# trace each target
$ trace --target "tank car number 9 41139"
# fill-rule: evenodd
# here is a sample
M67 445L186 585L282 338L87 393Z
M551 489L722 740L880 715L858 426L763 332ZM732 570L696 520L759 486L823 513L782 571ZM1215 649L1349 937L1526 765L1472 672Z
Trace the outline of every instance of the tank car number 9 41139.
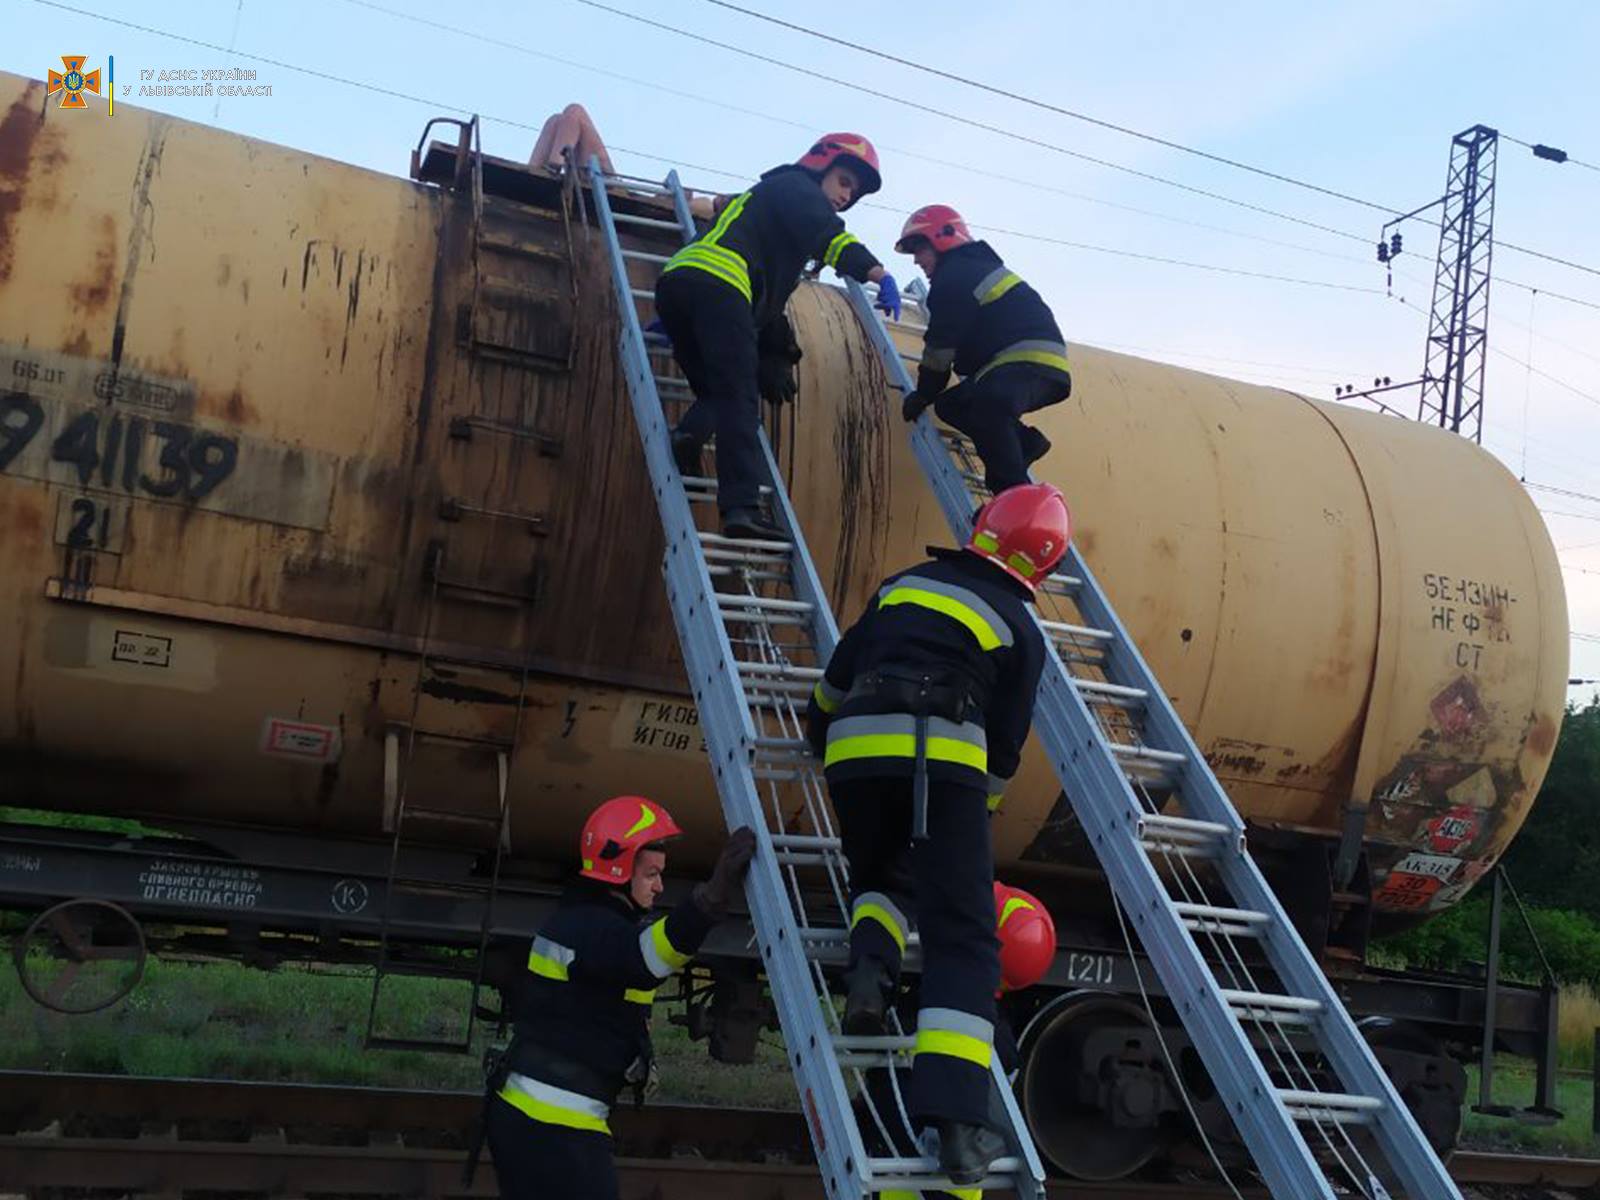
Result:
M50 460L76 468L76 483L163 499L197 501L207 496L233 472L238 460L237 439L198 429L183 423L91 409L71 416L50 441ZM0 472L4 472L45 429L57 423L50 420L52 400L20 392L0 394Z

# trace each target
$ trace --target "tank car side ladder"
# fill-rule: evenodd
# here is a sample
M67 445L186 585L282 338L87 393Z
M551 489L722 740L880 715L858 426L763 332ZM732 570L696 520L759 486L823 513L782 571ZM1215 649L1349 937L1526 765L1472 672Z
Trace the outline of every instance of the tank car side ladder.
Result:
M837 640L837 629L764 433L761 438L772 514L787 536L781 541L732 539L696 528L693 507L714 500L715 480L681 477L672 458L662 390L687 400L685 382L670 374L670 349L647 341L636 305L653 299L652 284L666 256L639 248L640 241L673 233L674 244L696 236L693 218L675 172L663 184L605 175L591 159L590 186L599 229L606 242L620 309L620 357L666 537L665 573L669 598L727 823L754 827L759 847L745 887L761 953L828 1197L854 1199L885 1191L938 1191L952 1186L929 1157L897 1157L882 1114L869 1102L869 1110L891 1152L872 1157L852 1108L845 1075L904 1062L914 1040L907 1036L843 1037L823 969L824 962L841 962L847 941L844 866L818 767L804 738L801 718L807 698ZM996 1162L984 1186L1042 1200L1043 1172L1008 1087L995 1064L990 1101L1008 1132L1009 1156ZM607 184L671 203L672 219L616 210ZM801 871L821 868L832 903L825 926L815 923L805 901L818 890L815 875L802 887Z
M1373 1200L1388 1196L1385 1177L1415 1200L1458 1200L1460 1194L1247 851L1244 824L1074 545L1051 578L1041 586L1039 624L1050 646L1034 726L1103 868L1274 1198L1329 1200L1345 1186ZM914 452L953 534L968 538L976 503L987 495L972 443L924 416L910 430ZM907 363L864 288L851 281L849 297L895 388L905 394L915 388ZM1387 1170L1381 1174L1367 1160L1374 1143Z

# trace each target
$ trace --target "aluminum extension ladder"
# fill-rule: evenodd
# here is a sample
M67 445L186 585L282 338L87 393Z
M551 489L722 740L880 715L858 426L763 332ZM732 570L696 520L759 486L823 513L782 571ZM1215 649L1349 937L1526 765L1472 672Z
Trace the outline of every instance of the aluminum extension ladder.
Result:
M1038 620L1050 648L1033 724L1114 891L1275 1199L1334 1198L1336 1189L1382 1200L1396 1184L1415 1200L1460 1200L1457 1189L1246 850L1245 826L1074 545L1041 591ZM977 502L988 495L973 444L924 414L911 429L913 448L953 534L966 541ZM849 299L896 389L913 390L909 356L898 349L865 288L851 280Z
M843 963L848 940L846 874L820 771L804 738L803 715L808 697L839 634L764 433L761 438L773 518L788 536L782 541L731 538L696 528L695 511L714 513L715 479L680 476L671 455L666 407L690 400L686 382L672 373L670 347L643 332L637 305L651 302L667 235L674 250L697 232L676 172L662 183L603 173L591 159L589 184L619 297L621 359L667 541L664 568L671 606L727 824L753 826L759 846L745 886L760 950L828 1197L853 1199L887 1191L937 1191L953 1187L931 1158L898 1152L912 1142L896 1071L887 1073L897 1112L873 1101L863 1083L865 1071L907 1065L913 1038L899 1031L879 1038L841 1035L838 1008L830 994L823 966ZM1008 1155L995 1163L981 1186L1043 1200L1043 1169L997 1062L992 1069L991 1112L1008 1134ZM874 1155L854 1110L847 1077L855 1088L882 1153ZM673 218L643 215L668 200Z

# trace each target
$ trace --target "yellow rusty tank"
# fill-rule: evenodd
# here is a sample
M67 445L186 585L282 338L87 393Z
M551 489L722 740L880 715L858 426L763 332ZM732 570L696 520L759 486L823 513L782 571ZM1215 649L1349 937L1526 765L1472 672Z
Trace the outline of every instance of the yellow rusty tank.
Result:
M720 822L659 579L661 540L614 351L617 319L606 268L577 192L554 175L488 159L476 177L447 145L416 155L412 179L389 177L121 105L114 120L46 106L40 83L0 73L0 802L138 817L182 828L239 827L377 839L391 829L402 776L410 804L448 795L454 812L495 809L497 753L511 747L512 847L530 861L565 858L586 808L611 793L641 789L671 804L700 859ZM1056 447L1040 466L1071 498L1081 547L1234 800L1255 825L1335 841L1348 829L1364 835L1383 911L1424 914L1454 901L1500 854L1524 819L1549 762L1563 705L1567 632L1560 574L1539 516L1514 479L1479 448L1439 430L1080 346L1072 401L1037 417ZM877 580L946 538L875 357L838 290L810 284L791 306L802 346L801 397L771 432L840 620L854 619ZM1074 856L1074 821L1036 747L994 828L1000 863L1046 870ZM663 215L646 196L615 193L620 210ZM409 772L402 769L408 728L428 730Z

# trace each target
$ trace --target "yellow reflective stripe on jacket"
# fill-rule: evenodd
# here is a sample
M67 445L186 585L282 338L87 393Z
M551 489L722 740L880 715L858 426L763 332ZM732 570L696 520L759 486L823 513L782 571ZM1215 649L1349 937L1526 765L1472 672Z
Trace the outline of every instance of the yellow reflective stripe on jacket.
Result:
M926 1053L941 1054L970 1062L986 1070L990 1067L993 1048L993 1027L991 1023L972 1014L949 1008L926 1008L919 1011L917 1031L913 1048L913 1056Z
M895 758L914 759L916 754L916 724L913 715L890 713L837 718L830 724L824 762L826 767L866 758ZM928 722L926 754L929 760L968 767L987 775L987 743L984 727L974 722L956 723L932 716Z
M682 953L672 945L666 932L667 917L663 917L653 922L642 931L639 938L641 952L647 966L658 979L666 979L690 961L691 955Z
M508 1075L505 1084L498 1093L499 1097L536 1121L576 1129L610 1134L607 1118L610 1107L603 1102L541 1082L514 1072Z
M974 294L980 306L994 302L1023 281L1019 276L1002 266L992 271L982 279L974 289Z
M624 990L624 1000L631 1002L646 1005L652 1005L655 1000L657 989L641 989L629 988Z
M823 713L830 714L836 710L847 694L844 689L836 687L828 682L825 678L819 678L813 690L813 698Z
M976 593L959 585L915 575L905 575L879 593L879 608L902 604L911 604L938 612L959 622L970 631L983 651L988 651L1015 644L1012 630L995 609Z
M863 920L875 921L888 931L900 951L904 953L909 932L909 925L904 915L886 894L879 892L863 892L853 901L850 926L852 930Z
M1016 363L1031 363L1044 366L1070 374L1070 366L1067 356L1067 348L1064 343L1036 340L1025 340L1011 345L994 356L979 370L974 378L980 379L986 374L1000 366Z
M725 208L711 229L698 240L681 249L671 257L663 269L663 274L684 267L690 267L704 271L732 285L749 301L753 295L747 263L738 252L718 244L731 224L742 212L750 197L748 192L738 197Z
M825 253L824 262L827 267L836 267L840 255L846 247L859 242L858 238L847 231L843 231L834 237L830 242Z
M569 981L569 969L576 956L573 950L542 936L533 938L527 965L529 971L536 975L559 982Z

